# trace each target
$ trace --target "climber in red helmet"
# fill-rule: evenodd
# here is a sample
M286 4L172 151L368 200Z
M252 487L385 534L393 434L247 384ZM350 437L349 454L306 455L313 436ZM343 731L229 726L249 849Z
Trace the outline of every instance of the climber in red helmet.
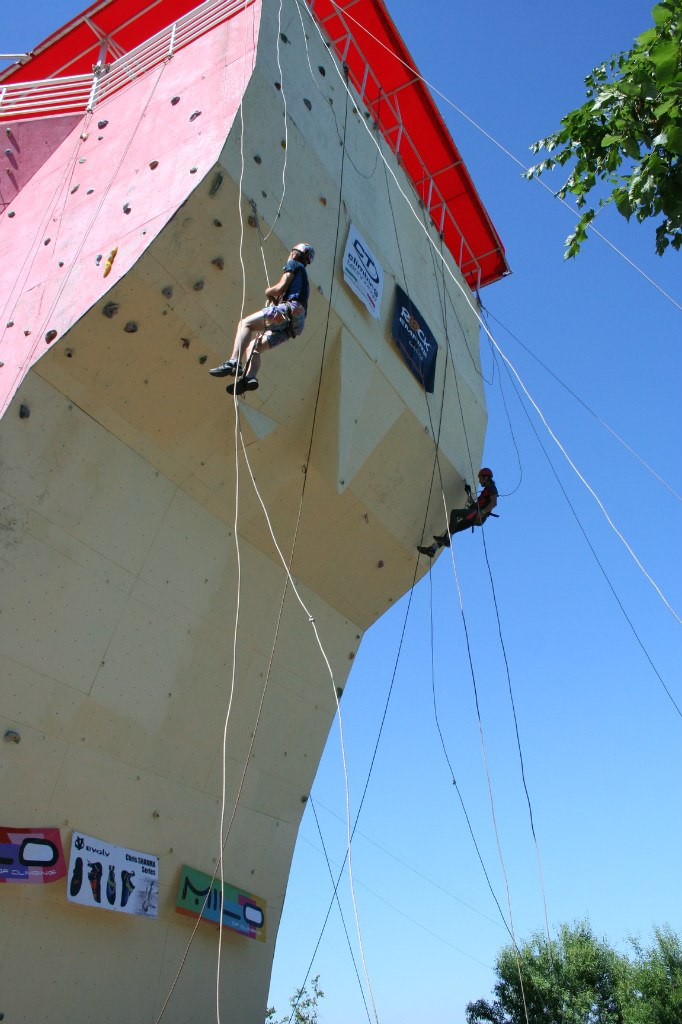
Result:
M228 392L238 394L259 388L257 374L259 369L261 352L275 347L290 337L296 337L303 332L309 297L309 285L306 268L312 261L315 255L313 247L303 241L292 248L278 283L266 287L265 294L272 304L240 320L238 324L231 356L227 361L208 371L213 377L237 376L237 382L227 387Z
M418 546L418 551L430 557L434 557L440 547L450 545L450 536L467 528L482 524L493 511L497 504L498 492L491 469L484 467L478 472L478 479L482 489L475 502L471 497L471 489L465 484L466 489L470 499L470 504L463 508L453 508L450 513L448 531L441 535L434 536L434 544L427 546Z

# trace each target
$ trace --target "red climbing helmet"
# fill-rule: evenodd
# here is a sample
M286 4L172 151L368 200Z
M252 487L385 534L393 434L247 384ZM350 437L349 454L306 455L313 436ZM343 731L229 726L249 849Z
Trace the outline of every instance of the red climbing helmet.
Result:
M491 469L484 467L480 469L478 474L479 478L483 476L493 478L493 473Z
M308 266L312 262L315 256L314 248L309 243L299 243L294 246L292 251L298 252L303 258L303 262Z

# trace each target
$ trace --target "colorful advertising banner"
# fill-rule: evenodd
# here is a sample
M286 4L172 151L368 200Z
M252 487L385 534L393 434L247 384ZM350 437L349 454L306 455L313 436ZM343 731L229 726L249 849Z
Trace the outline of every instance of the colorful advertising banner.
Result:
M118 846L81 833L73 832L68 876L67 893L68 900L82 905L153 918L158 915L158 857Z
M216 924L219 923L222 902L222 925L261 942L266 942L266 901L224 882L222 901L220 895L220 877L213 880L211 876L188 866L182 867L176 903L176 911Z
M0 883L44 884L59 880L66 875L66 865L63 852L59 828L28 829L0 827Z
M379 320L381 300L383 289L383 269L353 224L351 222L343 260L343 274L345 281L374 317Z
M392 329L392 336L401 352L410 370L427 392L433 393L438 343L416 307L402 289L396 285L396 297Z

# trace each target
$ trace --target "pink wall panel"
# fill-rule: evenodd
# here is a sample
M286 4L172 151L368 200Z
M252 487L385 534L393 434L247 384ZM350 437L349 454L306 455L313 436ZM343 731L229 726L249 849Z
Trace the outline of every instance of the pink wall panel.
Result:
M29 367L129 270L182 203L213 167L225 142L253 68L261 4L257 3L206 35L82 117L0 214L0 414L4 411ZM50 119L30 122L35 132L42 125L47 138ZM109 276L104 275L108 255L118 249ZM39 150L39 136L32 135L32 147Z

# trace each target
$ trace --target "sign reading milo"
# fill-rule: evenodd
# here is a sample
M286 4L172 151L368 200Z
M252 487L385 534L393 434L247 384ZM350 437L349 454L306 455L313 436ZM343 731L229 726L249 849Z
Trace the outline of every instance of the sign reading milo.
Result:
M176 910L181 913L216 924L220 924L222 911L222 925L238 932L248 937L262 942L266 942L266 905L265 901L226 882L223 885L221 900L220 880L186 865L182 867L176 902Z

